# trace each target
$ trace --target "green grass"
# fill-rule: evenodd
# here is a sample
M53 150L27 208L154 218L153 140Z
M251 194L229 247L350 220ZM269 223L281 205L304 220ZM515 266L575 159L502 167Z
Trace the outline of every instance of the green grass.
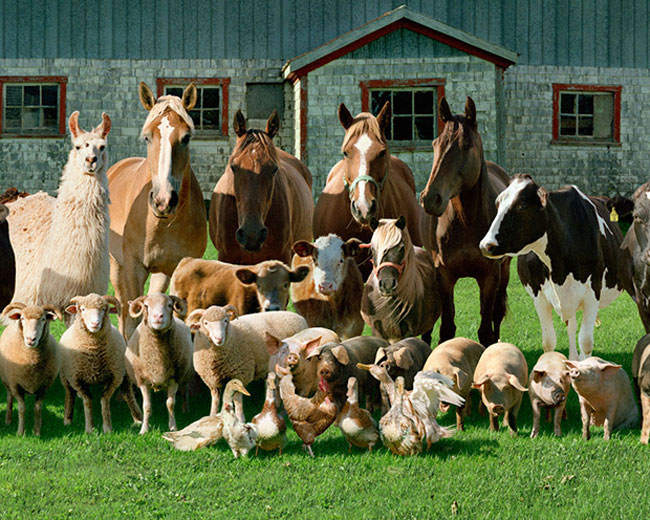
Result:
M645 487L650 480L650 450L639 443L639 429L614 433L610 442L603 442L601 428L592 428L592 441L582 441L577 394L572 392L567 402L568 419L563 424L563 438L553 437L551 424L542 422L540 438L530 440L531 408L526 396L519 417L519 437L511 438L505 430L490 433L486 416L471 415L466 430L433 446L432 450L417 457L398 458L382 447L370 454L355 449L350 455L339 429L332 427L314 443L315 460L308 458L292 430L284 455L266 454L235 461L225 443L191 453L176 452L160 436L167 424L163 395L155 394L152 432L139 437L123 401L112 400L114 434L83 434L83 407L78 399L72 427L63 428L63 391L58 381L46 398L42 439L32 436L32 399L27 400L27 437L16 438L17 411L12 426L0 422L0 518L10 518L442 518L454 516L461 518L648 518L650 510ZM595 330L595 354L622 364L629 371L633 348L643 331L635 306L626 294L600 314L602 324ZM502 339L520 346L531 368L541 351L541 333L533 304L518 280L513 265L509 294L509 311L502 328ZM473 280L462 280L456 292L458 334L475 339L479 321L477 288ZM191 400L190 414L176 413L180 428L209 412L209 395L199 387ZM260 410L263 399L263 384L254 382L250 387L254 397L246 402L247 418ZM564 327L556 320L559 350L567 354L568 344ZM443 425L456 424L453 411L440 418ZM54 332L58 338L63 329L56 325ZM216 257L211 245L206 257ZM102 425L97 409L94 423ZM2 417L6 406L0 403Z

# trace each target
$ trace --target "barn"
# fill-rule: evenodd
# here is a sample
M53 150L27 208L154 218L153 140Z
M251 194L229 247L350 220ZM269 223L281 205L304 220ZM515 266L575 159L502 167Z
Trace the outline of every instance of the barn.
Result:
M207 199L224 168L235 139L230 120L239 107L246 114L249 127L262 127L271 111L277 109L283 122L276 143L305 160L314 175L314 196L319 195L329 170L339 158L343 131L337 119L337 106L343 101L353 114L363 110L378 111L387 99L393 104L389 148L414 170L419 190L424 186L432 165L431 141L438 132L437 102L444 94L455 112L461 112L467 95L475 99L486 156L512 171L529 173L548 188L574 183L588 193L629 193L646 179L650 164L649 116L650 78L649 6L645 0L545 0L537 2L526 0L256 0L103 0L0 0L0 187L54 191L69 148L65 124L68 114L80 110L82 127L98 124L103 110L111 116L114 127L109 139L111 161L146 153L138 134L146 114L137 97L137 84L143 80L159 94L177 93L192 80L199 89L199 102L192 114L197 130L192 145L192 164Z

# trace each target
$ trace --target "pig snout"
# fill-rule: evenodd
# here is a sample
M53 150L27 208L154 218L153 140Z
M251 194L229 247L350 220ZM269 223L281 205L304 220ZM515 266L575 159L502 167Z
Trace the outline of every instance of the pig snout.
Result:
M331 381L333 377L333 372L329 366L324 366L319 369L318 373L321 378L327 381Z
M552 392L552 397L554 405L558 405L565 401L566 397L565 392L561 389L557 389Z
M290 369L293 369L299 365L300 361L300 359L298 355L292 353L288 355L287 360L287 364Z

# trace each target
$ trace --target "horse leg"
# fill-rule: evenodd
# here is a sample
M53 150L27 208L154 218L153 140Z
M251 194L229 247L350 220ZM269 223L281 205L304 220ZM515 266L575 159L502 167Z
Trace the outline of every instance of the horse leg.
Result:
M115 290L115 294L120 302L122 308L119 318L119 328L124 337L127 342L137 325L137 321L129 316L129 307L128 302L134 300L143 293L144 284L148 273L145 267L139 262L132 258L125 258L125 265L121 266L111 258L111 281Z
M154 273L151 275L149 288L148 293L149 294L160 292L165 293L168 289L171 277L168 276L164 273L160 272L158 273Z
M497 339L500 338L500 325L506 314L507 310L507 288L509 280L510 270L510 259L508 258L502 260L499 267L500 273L500 279L497 290L492 319L494 334Z
M497 298L497 293L500 282L500 275L498 270L494 270L477 279L480 292L480 308L481 320L478 332L479 342L486 347L496 343L499 339L492 327L493 321L494 309Z
M427 345L431 346L432 334L433 330L431 329L427 331L423 333L422 332L421 338Z
M456 328L454 320L455 316L454 293L455 280L448 276L446 276L441 272L439 287L439 292L441 300L441 308L440 343L455 337Z

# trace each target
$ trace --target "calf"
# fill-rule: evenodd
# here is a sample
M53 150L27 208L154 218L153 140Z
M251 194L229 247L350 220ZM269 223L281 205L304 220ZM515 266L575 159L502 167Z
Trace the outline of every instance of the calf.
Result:
M298 270L298 265L305 264L312 267L312 272L302 283L296 284L291 288L291 295L296 311L305 318L310 327L324 327L334 330L344 339L361 335L364 323L360 313L363 280L355 259L359 252L361 243L358 239L352 238L345 242L333 233L319 238L312 243L305 241L297 241L293 247L295 254L291 265Z
M489 258L500 258L504 256L518 256L518 274L527 291L533 299L541 325L544 352L554 350L557 341L552 320L552 309L556 311L567 325L571 359L579 359L576 347L577 311L582 308L583 314L579 337L580 355L582 359L590 356L593 349L593 332L599 308L607 307L624 289L632 292L631 278L619 279L620 262L626 262L618 253L623 238L619 227L610 223L603 199L585 196L575 185L549 192L537 185L529 175L517 174L496 200L497 214L480 245L482 253Z
M642 418L641 443L647 445L650 437L650 334L647 334L638 341L634 351L632 363L632 378L634 382L634 388L641 404L642 414Z
M6 218L9 213L8 207L0 203L0 309L5 308L11 301L14 293L16 272L15 265L15 258L9 235L9 227Z
M188 304L188 314L199 308L207 308L213 305L222 306L230 304L236 308L238 315L248 314L265 311L285 310L288 302L290 284L302 281L309 272L309 267L302 266L292 270L282 262L275 260L268 260L252 266L242 266L211 260L207 260L185 257L178 265L172 276L171 285L171 294L186 300Z

